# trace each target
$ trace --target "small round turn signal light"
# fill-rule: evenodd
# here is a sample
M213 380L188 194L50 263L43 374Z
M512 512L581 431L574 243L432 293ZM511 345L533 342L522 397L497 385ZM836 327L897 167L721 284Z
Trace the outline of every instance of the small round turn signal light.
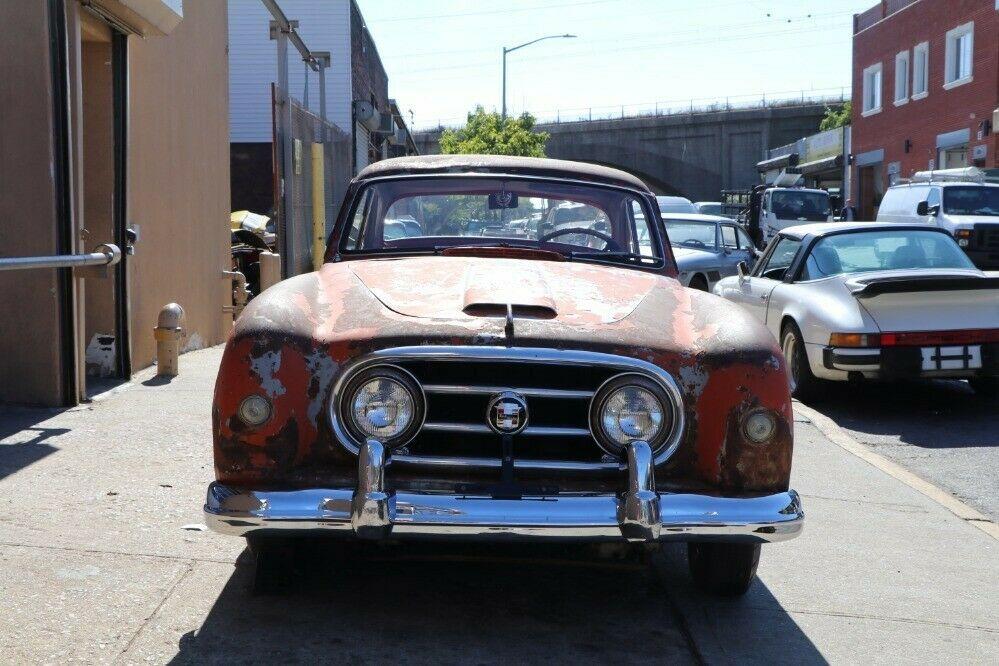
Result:
M243 400L240 405L238 411L238 415L243 422L252 427L260 426L270 418L272 409L270 401L265 397L258 395L250 395Z
M766 443L773 438L777 430L777 424L774 415L768 411L759 410L751 413L745 419L743 427L745 434L749 440L757 444L761 444Z

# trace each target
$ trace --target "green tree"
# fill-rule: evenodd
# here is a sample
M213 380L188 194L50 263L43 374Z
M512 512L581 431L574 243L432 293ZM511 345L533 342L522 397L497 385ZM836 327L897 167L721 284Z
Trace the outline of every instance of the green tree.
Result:
M822 131L837 128L851 124L852 106L852 101L847 101L838 109L827 107L819 128Z
M486 113L481 106L477 106L473 113L469 113L465 127L455 130L444 130L439 141L442 154L491 154L545 157L545 144L549 136L547 133L533 131L536 122L534 117L527 113L522 114L519 118L508 118L504 121L497 112Z

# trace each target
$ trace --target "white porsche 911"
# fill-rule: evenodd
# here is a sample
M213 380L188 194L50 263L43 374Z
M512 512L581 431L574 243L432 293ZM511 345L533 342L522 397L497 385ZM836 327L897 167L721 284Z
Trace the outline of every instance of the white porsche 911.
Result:
M778 339L787 361L792 394L801 398L815 391L818 380L922 378L964 378L982 395L993 397L999 392L999 273L977 270L949 233L932 227L885 223L813 223L787 228L772 240L750 273L742 264L738 276L721 279L714 287L713 293L739 303L757 315Z

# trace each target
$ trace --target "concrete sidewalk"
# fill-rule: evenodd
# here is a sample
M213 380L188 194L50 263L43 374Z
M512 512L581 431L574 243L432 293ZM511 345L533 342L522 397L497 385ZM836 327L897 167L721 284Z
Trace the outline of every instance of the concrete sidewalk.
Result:
M999 542L920 493L836 445L803 417L797 421L794 484L804 497L808 528L799 540L763 548L759 579L745 598L731 603L706 598L692 591L682 547L669 547L650 569L627 562L591 561L577 553L522 547L488 556L445 547L376 549L365 556L319 561L330 573L287 598L254 598L249 591L251 565L241 542L198 530L204 487L211 479L210 395L221 350L216 348L183 355L180 376L165 384L148 373L88 406L65 411L0 409L0 662L13 663L81 661L92 662L352 661L361 662L465 663L602 661L860 663L877 659L916 663L994 663L999 648Z

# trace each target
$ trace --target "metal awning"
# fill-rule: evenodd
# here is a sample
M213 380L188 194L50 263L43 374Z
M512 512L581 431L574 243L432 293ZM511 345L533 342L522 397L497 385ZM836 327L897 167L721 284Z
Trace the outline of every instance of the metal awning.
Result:
M835 155L805 163L797 165L801 173L807 175L830 170L842 168L843 164L843 154Z
M183 18L183 0L91 0L84 3L84 7L97 14L110 23L117 29L127 35L132 34L143 36L163 36L169 34L179 25Z
M757 163L757 171L762 172L797 166L799 157L798 152L793 152L787 154L767 159Z

